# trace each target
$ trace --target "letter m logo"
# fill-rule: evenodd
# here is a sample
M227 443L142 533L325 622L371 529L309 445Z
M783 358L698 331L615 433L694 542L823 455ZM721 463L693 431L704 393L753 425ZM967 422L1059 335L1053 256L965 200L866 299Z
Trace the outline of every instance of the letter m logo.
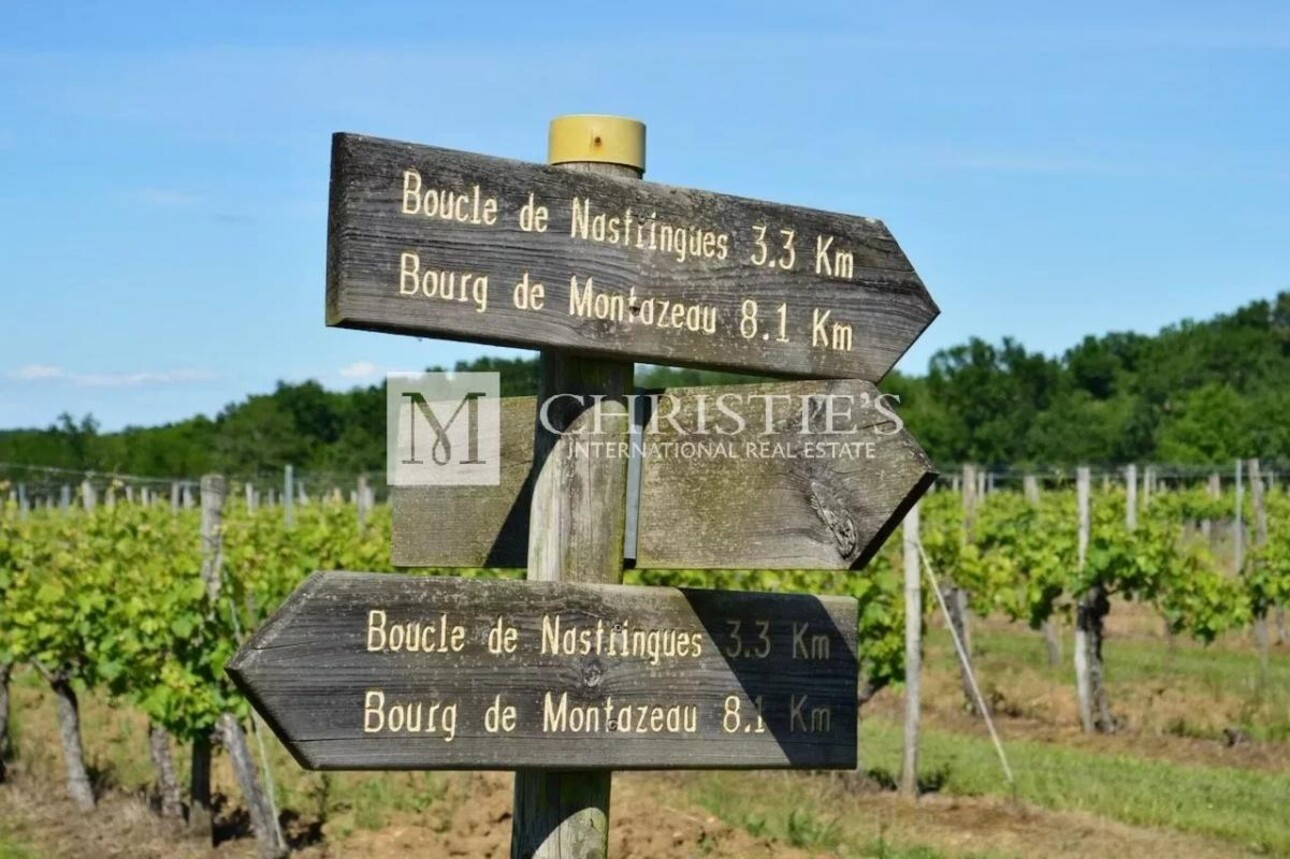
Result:
M387 380L387 480L391 486L460 485L498 485L500 478L500 422L499 377L497 373L424 373L390 375Z

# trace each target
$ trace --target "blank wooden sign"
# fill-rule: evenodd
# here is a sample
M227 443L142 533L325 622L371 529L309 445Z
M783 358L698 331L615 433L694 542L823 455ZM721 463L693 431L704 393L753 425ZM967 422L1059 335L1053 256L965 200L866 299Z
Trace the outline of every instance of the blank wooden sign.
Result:
M940 311L887 228L876 219L837 214L344 133L334 135L328 236L327 317L328 325L573 352L622 360L721 368L787 377L880 379Z
M667 588L329 572L313 574L230 661L227 671L300 763L314 769L466 769L855 768L857 747L857 601L851 598L686 590Z
M642 568L860 569L936 478L932 465L911 435L893 421L893 403L879 404L879 391L866 381L840 380L674 389L662 393L640 437L641 473L635 563ZM532 397L503 399L500 420L500 483L496 486L393 487L392 560L399 566L525 567L536 403Z

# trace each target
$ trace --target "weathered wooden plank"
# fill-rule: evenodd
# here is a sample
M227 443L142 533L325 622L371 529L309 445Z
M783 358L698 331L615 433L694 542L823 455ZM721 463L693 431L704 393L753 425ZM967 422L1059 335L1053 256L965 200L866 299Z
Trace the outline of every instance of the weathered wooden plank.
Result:
M638 567L679 568L858 569L864 565L935 478L930 462L909 433L893 424L890 411L878 409L878 391L868 382L845 380L681 389L639 397L638 408L653 409L644 429L636 556ZM494 487L393 487L392 561L399 566L524 566L528 534L527 478L531 469L535 401L530 398L503 399L501 415L501 485ZM826 431L830 396L834 410L831 434ZM734 418L722 413L722 406L745 422L741 432ZM809 433L801 434L804 403Z
M788 377L880 379L940 311L885 225L875 220L356 135L336 134L333 143L327 282L327 322L331 325L526 347L551 348L593 356L749 371Z
M850 598L548 582L424 577L335 572L312 575L229 663L228 672L300 763L315 769L853 768L856 764L857 602Z
M536 403L535 397L513 397L500 400L499 484L471 486L389 487L392 511L392 562L398 566L492 567L523 568L527 566L532 489L530 474L532 469Z

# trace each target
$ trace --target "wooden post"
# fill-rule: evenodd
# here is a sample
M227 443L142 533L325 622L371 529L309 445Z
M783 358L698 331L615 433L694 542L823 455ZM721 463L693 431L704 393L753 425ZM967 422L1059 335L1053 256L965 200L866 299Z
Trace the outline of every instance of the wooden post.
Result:
M919 504L915 503L906 515L903 526L903 548L905 604L905 660L906 700L903 753L900 788L901 795L915 798L918 793L917 773L921 700L921 642L922 620L921 591L921 569L919 548L920 512Z
M292 465L288 464L284 467L284 480L283 497L284 517L285 523L288 528L292 527L294 523L294 471Z
M1049 617L1042 622L1042 631L1045 641L1048 665L1053 668L1061 663L1062 655L1061 645L1053 619ZM1028 474L1023 477L1023 492L1027 504L1033 507L1038 507L1040 500L1039 484L1035 475Z
M1260 462L1256 457L1248 460L1248 466L1255 526L1254 545L1256 551L1262 551L1266 546L1268 539L1268 524L1265 503L1265 494L1260 471ZM1262 673L1266 677L1269 665L1270 653L1270 635L1268 614L1271 606L1263 605L1254 607L1254 635L1259 656Z
M201 575L208 597L212 603L217 600L221 589L222 547L222 515L227 489L224 477L215 473L201 477ZM193 739L190 776L190 791L189 830L196 837L213 841L213 814L211 804L211 734L203 733ZM191 496L186 483L182 490L185 506Z
M965 660L960 661L959 670L962 689L969 710L975 713L977 708L969 667L972 652L967 590L951 581L945 594L951 622L963 646ZM962 480L963 492L963 540L965 545L971 545L974 541L977 500L983 487L983 475L973 463L963 466Z
M1275 612L1278 645L1290 643L1290 627L1287 623L1287 613L1285 605L1278 605ZM1277 488L1277 478L1275 470L1269 469L1267 476L1269 492L1275 492Z
M535 439L528 574L530 580L620 583L622 579L627 479L626 458L579 455L573 448L573 437L551 433L538 422ZM611 771L568 772L523 770L516 773L512 841L512 859L603 859L607 854ZM633 364L576 357L545 349L541 354L538 404L557 394L603 395L604 399L584 411L565 396L548 411L555 431L603 417L608 442L627 441L631 425L625 399L633 392ZM630 120L595 117L561 117L552 122L549 161L570 170L639 179L644 171L644 125ZM601 152L625 152L627 164L601 161Z
M214 603L220 595L222 584L222 544L223 508L227 494L227 483L222 475L208 474L201 477L201 524L202 558L201 576L210 600Z
M1036 506L1039 504L1040 493L1038 482L1036 476L1032 474L1028 474L1023 476L1023 493L1027 503Z
M1129 464L1125 470L1126 500L1126 528L1131 532L1135 530L1137 526L1137 464Z
M1081 595L1081 605L1075 631L1074 658L1079 716L1085 733L1092 733L1094 729L1091 686L1088 659L1088 635L1082 602L1085 595ZM1089 505L1089 468L1082 466L1077 469L1077 566L1079 571L1084 570L1089 540L1090 516Z
M1243 483L1242 462L1238 458L1235 465L1235 506L1233 530L1233 562L1234 572L1238 575L1242 574L1245 561L1245 543L1243 511L1244 487Z
M369 510L370 498L367 474L363 474L358 476L355 501L358 526L360 533L365 532Z
M1221 494L1221 480L1220 476L1217 472L1213 472L1209 476L1207 483L1207 495L1212 499L1218 499ZM1201 529L1202 533L1209 542L1212 550L1214 537L1213 530L1213 524L1211 519L1207 518L1201 521Z

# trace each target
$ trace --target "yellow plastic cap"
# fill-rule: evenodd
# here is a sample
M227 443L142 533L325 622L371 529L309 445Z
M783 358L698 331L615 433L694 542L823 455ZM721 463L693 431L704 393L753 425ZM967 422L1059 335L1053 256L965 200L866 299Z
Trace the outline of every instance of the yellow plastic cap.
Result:
M564 115L551 120L549 132L548 163L553 165L574 162L600 162L624 165L643 171L645 167L645 126L642 122L624 117L604 115Z

